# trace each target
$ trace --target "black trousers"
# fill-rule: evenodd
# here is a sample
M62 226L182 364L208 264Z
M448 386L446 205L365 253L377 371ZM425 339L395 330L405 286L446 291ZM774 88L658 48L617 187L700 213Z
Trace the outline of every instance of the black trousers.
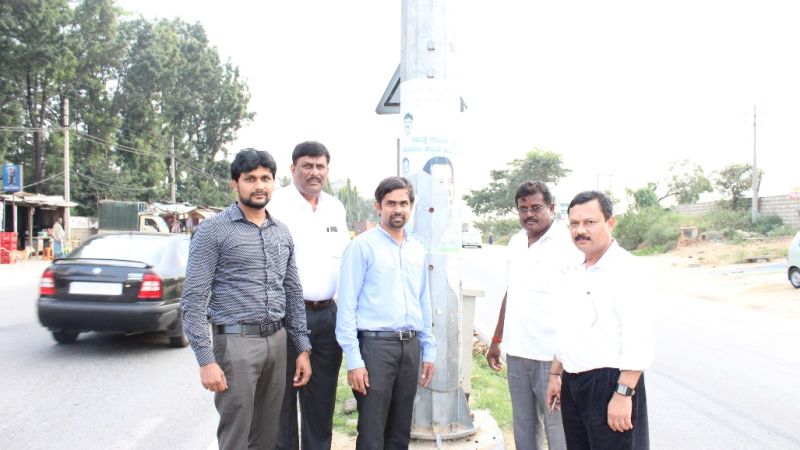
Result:
M641 375L632 398L632 418L633 429L625 432L615 432L608 425L608 406L617 384L620 373L619 369L603 368L575 374L564 372L562 380L561 401L562 419L568 450L580 450L584 449L599 450L605 449L614 450L649 450L649 435L644 374Z
M286 390L282 403L276 450L295 450L299 449L297 410L297 400L299 395L301 422L301 437L303 450L331 449L332 431L338 376L342 361L342 352L335 335L337 308L336 303L331 303L328 307L320 310L306 309L307 326L311 333L310 338L312 348L311 359L312 375L307 385L299 389L294 388L292 384L298 352L290 342L287 347Z
M409 445L413 406L414 399L417 391L417 380L420 362L420 343L417 337L407 341L387 340L369 337L360 337L360 350L368 373L369 387L366 395L354 392L358 410L358 435L356 445L357 450L394 449L407 449Z

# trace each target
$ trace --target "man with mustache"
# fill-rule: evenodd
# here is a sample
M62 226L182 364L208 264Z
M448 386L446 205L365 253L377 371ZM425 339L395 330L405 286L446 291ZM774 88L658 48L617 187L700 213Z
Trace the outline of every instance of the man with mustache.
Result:
M283 399L277 449L299 449L297 404L299 395L302 449L331 449L333 419L338 378L342 360L342 350L337 342L335 333L337 306L333 299L336 293L341 255L350 241L346 221L345 208L339 200L323 191L328 177L330 153L320 142L308 141L299 144L293 149L291 171L294 183L275 192L270 203L270 212L290 229L295 245L297 265L305 302L306 321L314 351L311 355L311 369L314 375L305 386L299 389L294 386L292 361L299 355L292 345L288 349L286 393Z
M287 355L287 338L298 351L293 379L295 388L305 385L311 375L309 356L311 348L308 335L302 289L296 268L294 243L287 227L272 216L266 207L271 197L276 170L275 161L268 152L246 149L239 152L231 165L231 185L238 198L231 206L200 224L192 238L181 307L184 329L200 366L200 377L202 386L215 394L215 404L220 416L217 434L220 450L246 448L272 450L275 446L281 405L285 390ZM209 331L210 321L213 346Z
M560 413L548 414L547 393L548 379L551 369L556 333L554 321L557 299L554 294L569 266L579 264L583 256L572 245L566 228L554 226L554 206L552 194L544 183L527 181L520 185L515 194L515 200L522 230L513 236L507 245L508 259L507 291L502 303L495 331L487 358L490 367L498 372L501 368L500 355L501 341L507 355L508 373L508 384L512 402L514 437L516 448L543 450L545 434L550 450L566 449Z
M406 178L390 177L380 182L375 192L375 207L380 219L379 226L361 234L350 243L342 258L336 336L346 356L349 384L357 401L358 427L357 449L405 449L409 447L413 404L417 389L417 374L421 386L428 386L433 378L436 344L432 332L432 316L425 248L403 229L411 214L414 200L413 186Z
M555 352L548 389L548 400L560 405L568 449L649 449L646 395L643 371L651 364L654 356L654 343L651 305L652 291L637 263L637 259L618 245L611 234L616 223L610 199L601 192L588 191L577 194L568 207L569 227L575 245L585 256L584 263L569 273L564 287L562 307Z

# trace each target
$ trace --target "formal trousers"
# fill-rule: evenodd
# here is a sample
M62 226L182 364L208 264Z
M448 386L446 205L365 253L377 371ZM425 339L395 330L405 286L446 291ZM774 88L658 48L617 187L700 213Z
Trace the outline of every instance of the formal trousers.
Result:
M544 437L547 436L549 450L566 450L566 445L560 410L555 410L550 413L546 398L550 369L552 361L545 361L535 360L508 355L507 360L508 385L512 404L514 438L517 450L544 450Z
M281 410L279 433L276 449L283 450L295 450L299 449L298 428L298 396L300 411L300 438L303 450L330 450L332 441L332 432L338 376L342 361L342 351L335 337L337 305L332 301L323 309L306 308L306 317L312 348L311 359L312 375L307 385L301 388L294 388L292 384L298 352L291 344L287 345L286 390Z
M608 424L608 405L617 386L620 370L611 368L601 368L575 374L564 372L562 377L561 408L567 448L571 450L593 449L624 450L628 449L649 450L649 435L644 374L642 374L635 388L635 393L632 397L632 409L631 418L634 429L623 432L613 431Z
M406 450L409 445L414 398L416 394L420 363L420 343L417 337L405 340L370 337L359 337L359 346L368 374L369 385L366 396L353 391L357 404L358 414L358 435L356 445L357 450Z
M262 449L270 450L274 448L277 436L279 415L285 389L287 334L284 327L270 336L227 334L218 334L214 336L213 344L215 358L225 374L228 386L226 391L215 393L215 404L220 417L217 435L220 450Z

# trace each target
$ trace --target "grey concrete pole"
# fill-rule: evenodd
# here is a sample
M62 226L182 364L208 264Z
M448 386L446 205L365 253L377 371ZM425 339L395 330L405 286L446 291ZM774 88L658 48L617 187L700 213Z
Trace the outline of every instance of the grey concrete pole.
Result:
M69 111L69 101L67 97L64 101L64 199L68 204L70 201L70 164ZM70 221L70 208L68 205L64 210L63 224L64 232L64 242L62 246L69 243L71 230Z
M462 344L459 338L461 283L454 256L460 249L460 224L453 204L457 174L456 127L451 126L459 114L459 102L448 82L448 60L452 43L448 39L446 0L403 0L400 73L401 117L404 123L401 157L410 159L407 176L415 185L416 195L413 231L423 242L428 251L430 288L433 311L433 331L437 341L436 373L430 386L419 389L415 399L412 426L412 438L436 440L439 447L442 440L461 438L476 432L460 381L459 359ZM447 173L450 182L437 178L429 166L423 170L423 161L446 160L450 166ZM405 115L413 116L408 123ZM472 329L463 331L472 335Z

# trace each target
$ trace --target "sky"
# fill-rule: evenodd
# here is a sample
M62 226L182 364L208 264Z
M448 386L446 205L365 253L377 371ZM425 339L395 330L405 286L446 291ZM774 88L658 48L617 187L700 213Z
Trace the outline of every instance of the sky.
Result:
M578 191L599 188L624 199L626 190L667 179L670 163L687 159L701 166L708 176L731 163L752 164L754 148L753 113L757 107L757 166L764 171L760 195L783 195L800 188L800 66L796 61L800 42L799 9L790 1L739 1L675 0L668 2L616 1L497 1L453 0L447 3L456 58L448 63L468 108L461 118L459 194L487 185L490 169L497 169L535 149L560 153L571 174L554 188L558 200L567 202ZM270 151L278 162L278 177L289 174L292 147L303 140L319 140L331 150L330 180L351 178L363 196L370 196L379 181L396 171L396 140L403 131L400 115L377 115L374 110L400 59L401 0L293 1L123 0L120 7L149 19L179 17L186 21L202 23L221 56L239 67L250 88L255 120L240 131L230 150L253 147Z

